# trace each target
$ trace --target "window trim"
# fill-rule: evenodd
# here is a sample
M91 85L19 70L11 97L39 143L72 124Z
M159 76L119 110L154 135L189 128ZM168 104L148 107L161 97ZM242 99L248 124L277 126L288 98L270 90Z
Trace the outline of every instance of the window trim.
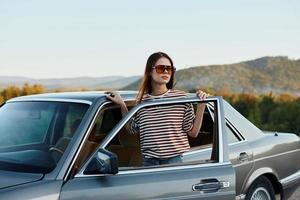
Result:
M222 166L231 165L231 162L227 161L225 162L219 163L221 162L215 163L201 163L176 166L177 165L168 165L160 167L159 166L155 167L143 168L136 168L125 170L120 171L116 174L113 176L123 175L134 174L149 173L166 171L181 170L199 168L206 168L211 167ZM101 177L110 176L107 174L89 174L89 175L78 173L73 177L78 178L97 177Z
M217 126L218 140L218 162L212 163L204 163L198 164L186 163L186 165L178 166L174 166L174 165L158 167L147 169L137 168L126 170L127 169L119 171L124 173L124 175L126 171L136 171L145 170L150 172L153 171L162 171L162 169L171 170L185 168L194 168L190 166L205 166L214 166L221 165L230 163L228 157L225 161L224 156L224 151L225 153L223 136L225 127L223 127L222 124L225 126L225 120L223 106L222 97L213 96L201 101L198 97L192 97L171 99L167 99L151 101L145 102L137 105L132 108L111 131L104 139L98 147L97 149L102 148L106 148L109 143L118 133L134 115L136 112L145 107L159 105L164 105L180 103L187 103L202 102L206 103L211 102L215 102L216 107L218 108L218 112L216 116L218 120ZM88 137L89 133L90 133L98 115L103 107L112 102L104 102L98 109L88 129L87 133L82 141L74 158L67 173L67 176L72 168L82 148L84 143ZM84 171L91 160L97 152L96 150L84 164L80 169L78 173L74 177L102 176L107 176L104 174L85 175ZM130 101L129 99L125 102ZM226 153L228 150L226 148Z
M193 151L185 152L184 155L188 155L204 152L210 150L212 150L212 147L207 147L209 148L195 150ZM233 146L239 144L246 143L246 141L245 140L241 141L235 142L228 144L228 146Z
M37 98L33 99L12 99L7 101L6 103L19 102L34 102L38 101L43 102L61 102L72 103L76 103L92 105L92 102L87 100L70 99L56 98Z
M239 138L240 141L245 141L246 139L240 132L230 121L227 117L225 120L226 120L226 125L230 126L228 127L231 128L232 132L234 133L237 138Z
M70 164L64 177L65 182L67 179L67 178L71 172L71 171L74 167L75 163L77 160L79 156L80 152L81 152L84 145L88 139L89 135L91 132L98 116L100 113L100 112L104 106L111 103L112 102L104 102L98 107L96 112L92 119L92 121L89 125L87 130L73 158L71 164ZM94 152L86 162L81 168L82 169L86 168L86 163L90 162L90 159L94 156L95 152ZM80 171L78 173L82 171L80 169Z
M225 117L225 123L226 127L228 124L230 129L231 127L231 129L235 135L239 140L240 141L247 141L247 140L239 130L233 125L229 119ZM211 106L213 105L208 104L207 106L210 113L213 121L214 121L213 115L213 111L211 111L215 109Z
M79 156L80 152L81 152L84 145L88 139L89 135L91 132L96 122L97 118L102 110L104 109L101 109L107 105L112 104L114 104L110 101L106 101L102 103L101 103L96 110L95 114L92 118L91 122L89 125L83 138L80 142L79 147L78 147L66 172L63 176L63 180L66 181L68 178L71 172L71 171L74 167L75 163ZM85 164L87 164L97 151L96 151L91 154L89 159L86 162L80 169L81 170L77 172L74 177L84 168L87 166ZM127 99L126 98L125 103L135 101L135 99ZM100 147L100 143L99 146L97 149L101 148Z

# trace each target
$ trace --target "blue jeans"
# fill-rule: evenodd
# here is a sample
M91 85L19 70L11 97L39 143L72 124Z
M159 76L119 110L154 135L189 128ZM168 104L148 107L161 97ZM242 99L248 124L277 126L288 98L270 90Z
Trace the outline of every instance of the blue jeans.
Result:
M166 164L181 163L182 161L182 156L180 155L178 156L177 156L169 158L145 158L144 156L143 162L143 166L147 166L160 165Z

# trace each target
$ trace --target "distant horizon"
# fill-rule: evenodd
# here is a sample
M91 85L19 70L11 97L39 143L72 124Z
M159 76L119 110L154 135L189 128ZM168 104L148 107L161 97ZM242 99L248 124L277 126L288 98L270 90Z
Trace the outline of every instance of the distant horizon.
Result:
M8 78L13 77L28 79L40 80L51 79L67 79L86 78L97 78L116 77L121 77L126 78L126 77L143 76L143 74L135 75L127 75L115 74L111 74L113 75L95 76L90 76L86 75L82 76L58 77L50 77L38 78L20 75L0 75L0 77ZM243 60L230 63L223 63L215 64L217 63L208 64L204 64L192 66L187 66L183 68L179 68L178 70L182 70L195 67L201 67L215 65L227 65L250 61L267 57L286 57L290 60L300 60L300 57L296 58L293 58L289 56L283 55L276 55L272 56L270 55L266 55L268 56L263 56L251 59Z

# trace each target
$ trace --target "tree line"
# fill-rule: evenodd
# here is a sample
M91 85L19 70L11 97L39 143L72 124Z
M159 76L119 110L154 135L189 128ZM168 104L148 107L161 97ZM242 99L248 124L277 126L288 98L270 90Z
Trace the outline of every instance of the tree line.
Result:
M239 94L233 93L226 91L214 91L211 89L205 89L203 90L213 95L223 96L223 98L229 102L233 107L254 124L262 130L284 132L291 132L300 135L300 98L289 94L285 94L275 95L271 92L267 94L240 93ZM196 89L189 91L195 93Z
M15 97L27 95L34 94L39 94L44 92L44 88L42 85L38 84L30 85L27 83L24 84L24 85L20 87L14 86L10 86L6 88L1 91L0 92L0 104L1 104L10 99Z
M267 94L261 94L259 95L251 93L242 93L238 94L225 91L213 91L210 89L205 89L203 90L213 95L217 95L221 96L225 99L244 116L257 126L263 130L286 132L292 132L300 135L300 97L296 97L288 94L275 95L271 93ZM21 87L11 86L4 89L0 92L0 104L4 103L7 100L14 97L26 95L44 93L44 89L42 85L37 84L33 85L25 84ZM195 89L188 92L194 92L197 90Z
M239 94L236 98L235 95L225 97L237 110L247 118L256 125L263 130L277 131L286 132L291 132L296 133L298 136L300 132L300 119L299 115L300 111L300 98L296 98L286 94L287 95L273 96L272 94L266 95L262 95L258 96L251 94Z

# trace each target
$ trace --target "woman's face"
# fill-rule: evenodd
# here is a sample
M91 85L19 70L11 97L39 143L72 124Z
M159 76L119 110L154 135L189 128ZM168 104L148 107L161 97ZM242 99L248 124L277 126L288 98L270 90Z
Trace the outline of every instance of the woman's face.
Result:
M151 75L152 79L155 83L162 84L167 84L170 80L172 74L169 74L166 68L162 73L158 73L156 69L154 68L153 68L150 75ZM166 58L163 57L158 60L157 61L154 66L171 66L171 65L170 61Z

